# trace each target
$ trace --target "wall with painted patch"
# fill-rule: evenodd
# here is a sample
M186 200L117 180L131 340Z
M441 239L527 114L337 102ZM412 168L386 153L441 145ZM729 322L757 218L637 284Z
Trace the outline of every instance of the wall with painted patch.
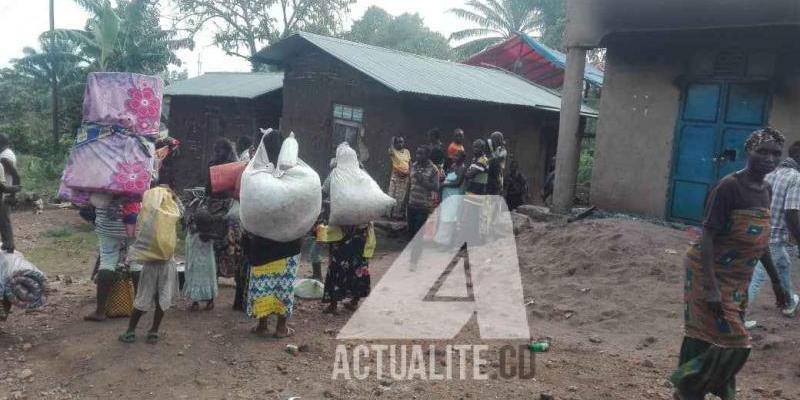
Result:
M601 208L655 216L663 216L669 189L670 171L674 133L680 97L680 91L673 82L683 71L683 62L667 53L652 49L646 52L630 51L622 47L608 48L604 88L600 103L600 118L598 122L591 194L592 203Z

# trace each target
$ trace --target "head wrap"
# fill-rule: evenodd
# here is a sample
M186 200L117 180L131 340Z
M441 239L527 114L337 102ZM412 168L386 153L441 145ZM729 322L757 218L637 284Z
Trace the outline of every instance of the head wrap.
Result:
M167 163L168 165L177 153L180 147L180 141L171 137L166 137L157 140L155 144L156 149L155 152L155 158L154 169L152 175L153 181L156 182L160 181L162 175L169 175L169 173L161 173Z
M785 143L785 139L782 133L777 130L767 127L753 132L745 143L745 148L748 152L753 150L763 144L773 142L782 147Z

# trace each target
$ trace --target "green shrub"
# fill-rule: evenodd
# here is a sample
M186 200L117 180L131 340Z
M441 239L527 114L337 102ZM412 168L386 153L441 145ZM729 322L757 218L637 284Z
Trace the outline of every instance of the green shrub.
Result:
M57 194L58 188L65 161L61 157L47 158L42 158L31 155L22 154L18 156L18 169L22 182L23 191L36 193L45 198L54 198Z
M580 156L578 173L577 182L580 184L585 183L591 181L593 168L594 158L594 149L587 148L583 148Z

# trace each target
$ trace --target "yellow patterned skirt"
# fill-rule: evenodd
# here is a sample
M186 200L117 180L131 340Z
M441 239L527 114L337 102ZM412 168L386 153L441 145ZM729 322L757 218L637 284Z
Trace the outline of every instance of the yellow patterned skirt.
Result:
M294 284L297 273L300 255L276 260L263 265L250 267L250 279L249 283L247 313L251 318L264 318L274 314L286 317L291 317L294 300Z

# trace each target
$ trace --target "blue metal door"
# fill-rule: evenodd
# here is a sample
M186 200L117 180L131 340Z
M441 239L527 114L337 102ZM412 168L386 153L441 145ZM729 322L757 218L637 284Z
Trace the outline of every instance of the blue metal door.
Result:
M677 133L677 143L675 151L670 204L670 218L691 222L700 222L703 217L706 197L708 193L721 178L744 167L746 162L744 143L749 134L765 124L768 116L769 94L769 86L765 83L708 82L689 84L685 91Z

